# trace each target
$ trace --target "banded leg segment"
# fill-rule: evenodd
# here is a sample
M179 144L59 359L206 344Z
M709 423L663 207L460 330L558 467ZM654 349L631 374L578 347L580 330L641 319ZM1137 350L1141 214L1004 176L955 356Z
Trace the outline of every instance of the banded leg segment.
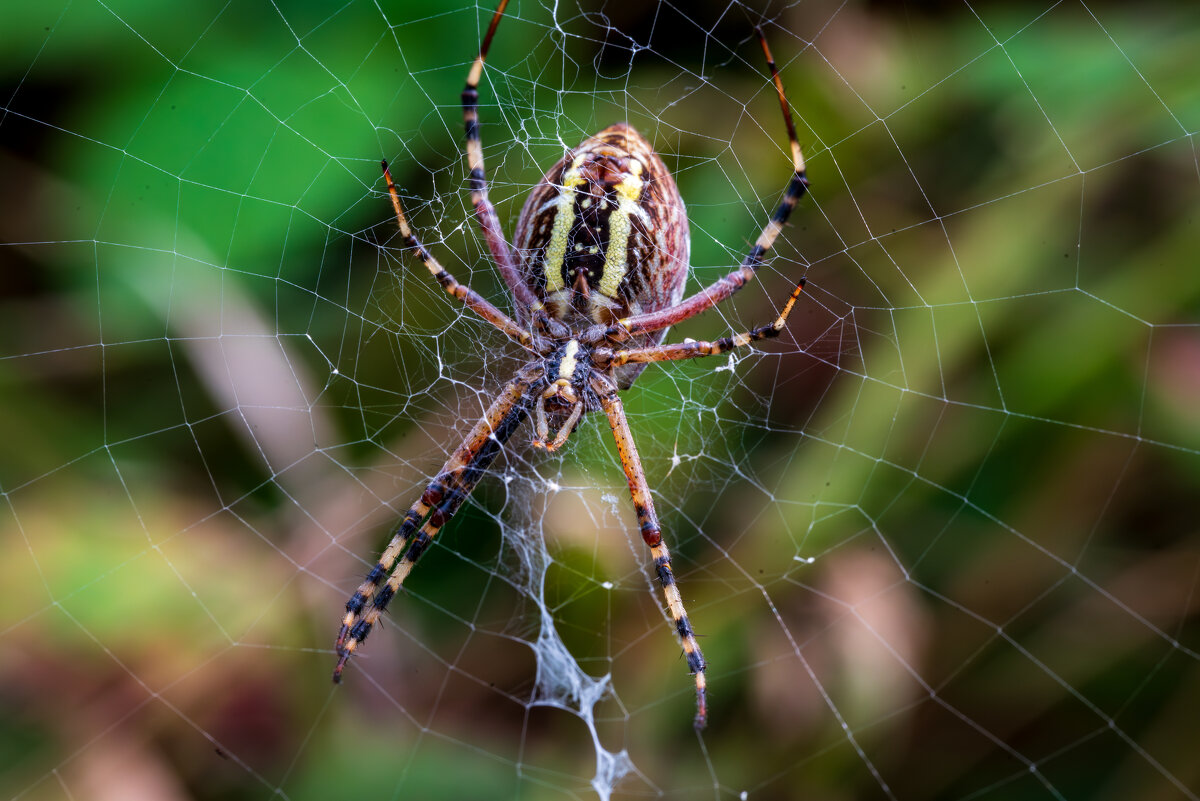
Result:
M724 337L714 341L691 341L615 351L597 351L592 358L601 363L605 353L612 353L610 364L617 367L624 364L688 359L719 355L756 341L779 336L786 325L787 320L806 283L802 278L792 292L783 309L775 321L739 334Z
M401 203L397 189L390 174L387 162L383 161L381 165L404 244L426 267L434 278L448 294L460 301L511 339L531 350L532 334L472 289L459 283L437 260L416 237L409 225Z
M672 570L669 551L663 540L660 526L645 476L620 398L614 385L598 374L594 374L592 386L597 393L613 432L644 542L650 547L656 575L662 587L666 602L690 672L694 675L697 708L693 726L698 730L703 729L707 724L706 664L688 617Z
M705 311L733 295L754 277L800 199L806 194L809 184L802 152L795 130L794 122L777 68L761 29L755 28L771 72L787 130L793 162L793 173L783 198L739 268L672 307L620 319L604 331L604 336L615 341L623 341L632 336L661 330Z
M339 682L345 664L366 638L421 556L425 552L440 529L453 517L512 434L528 416L530 388L545 374L541 363L534 363L521 371L503 390L479 422L406 514L403 522L366 578L349 600L336 643L338 660L333 673L333 682Z
M488 196L488 189L479 130L478 106L479 100L478 88L487 54L499 23L504 13L509 0L501 0L492 18L478 55L471 68L461 96L466 142L471 200L486 242L503 280L521 308L528 308L537 318L542 305L533 292L521 279L516 266L512 249L504 234L496 211Z

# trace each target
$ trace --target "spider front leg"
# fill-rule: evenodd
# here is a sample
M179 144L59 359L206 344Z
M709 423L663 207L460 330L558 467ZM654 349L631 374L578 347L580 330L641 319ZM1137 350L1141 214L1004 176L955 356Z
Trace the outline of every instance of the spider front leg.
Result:
M597 373L593 373L592 388L597 394L612 429L644 542L650 547L656 574L661 584L671 617L690 671L695 679L697 711L694 720L694 727L698 730L703 729L707 723L706 664L683 604L670 563L670 554L662 538L661 530L650 492L626 416L615 385Z
M539 362L525 367L505 387L464 441L405 515L403 522L364 581L346 604L346 610L336 643L338 660L333 673L333 681L338 683L346 663L366 638L421 556L425 552L440 529L452 518L512 434L528 415L531 389L543 377L544 369Z
M754 277L800 199L807 193L809 184L802 152L777 66L770 52L765 36L760 28L755 29L769 66L787 131L793 164L793 173L783 198L768 222L738 268L700 291L667 308L623 318L606 328L601 327L582 338L590 344L605 338L611 341L622 342L635 335L658 331L688 319L709 309L733 295Z
M475 214L500 275L518 303L518 309L529 309L535 320L544 323L547 319L542 309L542 305L533 292L521 279L516 267L512 249L505 236L495 209L488 196L488 186L479 131L478 105L479 101L478 87L489 48L509 0L501 0L492 18L477 57L473 63L461 96L466 141L471 199Z
M461 302L514 341L531 350L532 334L476 292L458 282L437 260L418 239L410 228L386 161L382 161L381 165L404 245L417 256L447 293Z

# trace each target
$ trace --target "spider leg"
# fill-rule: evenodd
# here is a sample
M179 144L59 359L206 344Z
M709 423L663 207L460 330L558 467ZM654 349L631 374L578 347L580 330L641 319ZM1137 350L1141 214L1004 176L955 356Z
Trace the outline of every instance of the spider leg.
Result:
M612 429L643 539L650 548L656 574L663 589L664 596L690 672L694 675L697 703L694 725L697 730L703 729L707 722L706 663L690 623L671 567L669 551L662 538L661 530L645 476L620 398L614 385L598 373L593 373L592 387L596 392Z
M628 363L635 363L690 359L721 354L763 339L777 337L782 331L791 312L805 285L806 281L802 278L792 292L783 309L775 321L739 334L727 336L715 341L694 341L612 351L607 349L594 351L592 358L598 366L604 365L607 357L607 363L615 367Z
M488 186L479 131L478 107L479 99L478 88L487 54L499 23L504 13L509 0L501 0L492 18L477 57L473 63L461 96L466 142L471 200L486 242L502 278L521 308L530 310L538 320L544 319L542 304L521 278L516 267L512 249L504 234L494 207L488 197Z
M539 362L524 369L506 385L484 415L406 514L401 525L364 581L348 601L336 645L338 660L332 678L337 683L348 660L367 637L376 622L438 532L454 515L512 434L528 415L530 390L542 377L544 369Z
M730 297L753 278L793 210L807 191L809 184L805 170L805 163L796 133L792 115L777 68L761 29L755 28L769 66L787 130L793 163L793 173L783 198L767 224L760 233L755 243L743 260L740 267L698 292L667 308L623 318L603 331L603 336L616 341L623 341L634 335L658 331L699 314Z
M461 302L510 338L531 350L532 334L503 312L476 292L458 282L437 260L416 237L409 225L386 161L381 162L389 194L394 208L404 245L417 256L447 293Z

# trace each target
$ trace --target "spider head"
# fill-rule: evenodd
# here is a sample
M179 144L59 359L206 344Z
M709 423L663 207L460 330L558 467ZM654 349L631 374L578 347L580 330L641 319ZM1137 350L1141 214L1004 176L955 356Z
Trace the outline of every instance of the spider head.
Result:
M533 445L538 448L553 452L565 443L583 411L586 381L591 369L587 350L581 347L577 340L571 339L560 347L547 361L546 385L537 397L535 410L536 428Z

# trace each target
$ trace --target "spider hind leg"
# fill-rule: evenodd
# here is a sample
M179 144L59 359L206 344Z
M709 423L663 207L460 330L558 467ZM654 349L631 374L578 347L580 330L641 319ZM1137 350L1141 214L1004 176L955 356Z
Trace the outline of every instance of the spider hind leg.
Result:
M338 658L333 673L333 682L338 683L349 659L360 647L421 556L426 551L441 528L452 518L512 435L529 414L531 395L542 379L544 368L537 361L524 368L508 383L434 479L405 515L405 519L364 581L348 601L335 648Z
M655 571L663 592L671 618L690 672L694 677L696 700L695 728L701 731L707 724L707 704L706 663L683 603L671 565L670 553L664 541L648 485L616 387L599 373L593 373L593 386L612 429L644 542L650 547Z

